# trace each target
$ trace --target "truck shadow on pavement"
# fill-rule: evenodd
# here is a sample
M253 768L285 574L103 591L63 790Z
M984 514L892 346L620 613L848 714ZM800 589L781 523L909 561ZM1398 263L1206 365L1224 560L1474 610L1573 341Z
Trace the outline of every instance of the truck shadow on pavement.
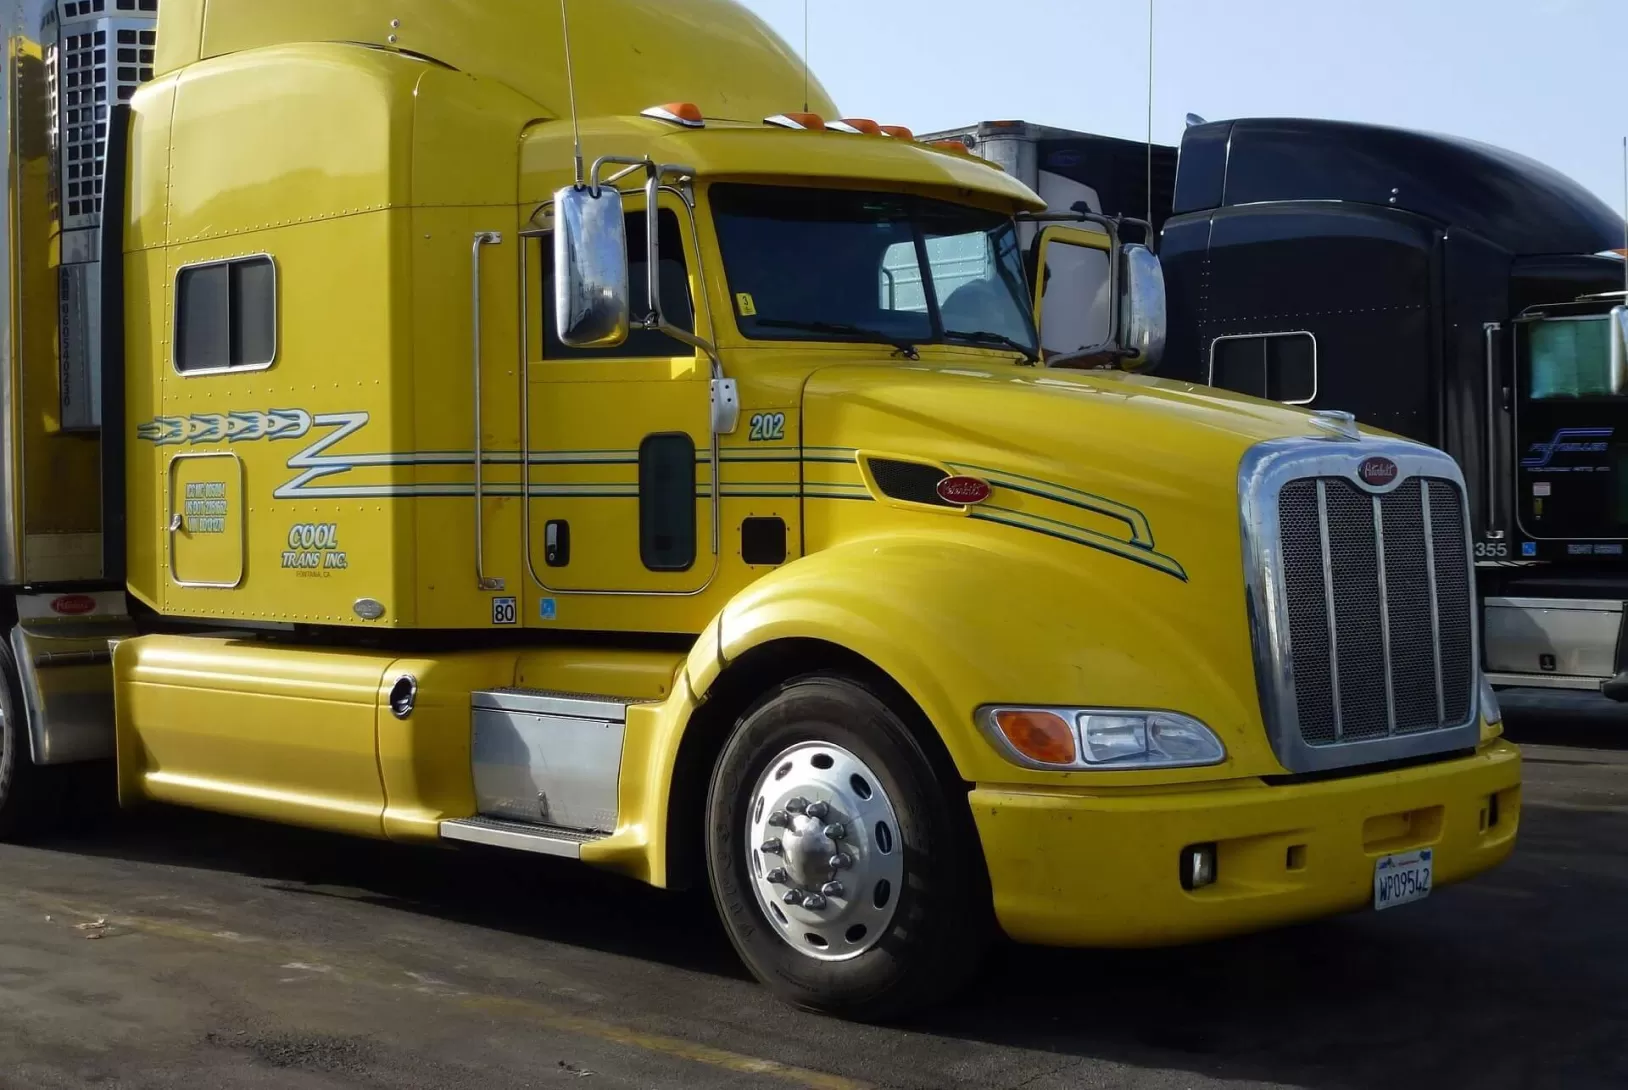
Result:
M1058 951L1001 946L979 984L955 1002L897 1027L842 1027L846 1072L883 1085L952 1085L956 1064L945 1057L944 1079L912 1062L908 1039L971 1045L1023 1050L1029 1065L1039 1052L1067 1085L1071 1067L1083 1061L1183 1071L1215 1078L1349 1088L1412 1086L1628 1086L1628 806L1527 803L1518 851L1506 866L1464 886L1443 889L1423 903L1380 915L1363 913L1264 934L1179 949L1139 951ZM492 932L517 936L510 954L580 958L590 974L595 953L635 959L634 971L660 983L672 968L713 978L712 1012L738 1010L743 1021L767 1000L747 978L703 893L671 894L570 863L482 851L448 851L377 843L156 807L41 845L45 851L218 873L245 898L342 899L435 924L438 933L463 946L490 945ZM812 1018L805 1043L792 1034L781 1045L795 1053L835 1027ZM466 942L440 922L485 930Z

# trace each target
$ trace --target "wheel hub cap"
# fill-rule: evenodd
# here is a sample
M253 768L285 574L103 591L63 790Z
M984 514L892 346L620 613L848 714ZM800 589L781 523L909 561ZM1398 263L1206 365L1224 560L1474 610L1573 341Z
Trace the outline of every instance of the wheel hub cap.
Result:
M747 825L748 861L760 909L786 942L805 955L818 960L842 960L860 955L878 941L893 917L903 880L903 856L894 808L875 772L852 752L827 743L805 742L788 748L767 765L754 790Z

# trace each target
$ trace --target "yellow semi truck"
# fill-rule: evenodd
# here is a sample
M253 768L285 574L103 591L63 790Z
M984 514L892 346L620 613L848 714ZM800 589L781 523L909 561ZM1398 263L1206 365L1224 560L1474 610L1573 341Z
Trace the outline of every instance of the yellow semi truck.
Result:
M750 970L787 1000L856 1017L882 1017L951 993L997 928L1018 941L1066 945L1164 945L1414 899L1501 861L1519 823L1519 767L1479 669L1462 476L1447 456L1322 415L1135 374L1162 336L1158 263L1108 223L1042 224L1034 248L1020 247L1017 222L1044 209L1034 192L986 162L838 112L785 44L730 0L596 0L562 13L534 0L397 0L30 0L8 6L6 302L0 390L0 574L9 629L0 698L0 835L28 836L79 805L110 766L123 805L153 800L392 840L562 856L661 886L708 885ZM1112 266L1111 371L1038 350L1037 321L1080 300L1029 287L1084 248Z

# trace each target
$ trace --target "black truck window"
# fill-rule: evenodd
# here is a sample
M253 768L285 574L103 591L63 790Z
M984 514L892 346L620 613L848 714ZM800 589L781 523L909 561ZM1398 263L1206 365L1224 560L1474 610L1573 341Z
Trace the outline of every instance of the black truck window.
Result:
M1295 332L1225 336L1216 338L1211 345L1209 385L1289 404L1310 404L1317 396L1317 358L1315 337L1309 332Z

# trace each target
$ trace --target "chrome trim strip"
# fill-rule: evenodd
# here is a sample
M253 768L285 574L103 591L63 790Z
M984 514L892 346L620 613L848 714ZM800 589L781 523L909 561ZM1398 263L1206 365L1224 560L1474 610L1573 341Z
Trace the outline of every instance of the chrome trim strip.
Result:
M1573 675L1525 674L1515 673L1487 673L1487 681L1496 686L1515 688L1533 688L1599 692L1602 685L1607 678Z
M1430 486L1428 481L1421 481L1421 500L1426 562L1427 581L1429 593L1435 688L1438 721L1445 720L1444 667L1442 659L1440 632L1440 617L1433 534L1433 519L1430 500Z
M1264 726L1280 763L1290 772L1313 772L1469 749L1479 742L1479 707L1475 698L1480 664L1480 626L1474 598L1474 568L1468 497L1461 469L1446 453L1398 438L1366 437L1356 442L1334 442L1307 436L1264 441L1246 451L1239 466L1240 525L1247 595L1256 660L1257 686ZM1438 729L1311 747L1300 736L1295 694L1278 512L1280 489L1291 480L1310 477L1343 477L1369 493L1357 473L1362 461L1377 455L1398 463L1399 477L1424 476L1449 480L1461 491L1465 548L1465 576L1471 597L1469 715L1465 722Z
M482 231L474 233L472 247L472 300L473 426L475 568L480 591L500 591L505 589L503 580L484 576L484 495L483 464L482 351L481 256L484 246L502 244L503 236L499 232Z
M1387 735L1396 734L1396 718L1394 692L1392 676L1392 653L1389 620L1388 584L1382 511L1379 496L1372 496L1371 504L1375 538L1376 568L1387 710Z
M1329 526L1327 509L1326 486L1320 479L1316 484L1320 531L1320 543L1329 644L1330 662L1329 667L1335 742L1343 739L1343 725L1338 664L1338 630L1333 581Z
M620 723L626 721L627 707L639 701L630 701L608 696L515 688L475 691L471 695L472 710L488 710L600 720Z
M1488 596L1481 602L1484 607L1527 609L1548 609L1595 612L1622 613L1624 609L1624 601L1615 599L1578 599L1500 596Z

